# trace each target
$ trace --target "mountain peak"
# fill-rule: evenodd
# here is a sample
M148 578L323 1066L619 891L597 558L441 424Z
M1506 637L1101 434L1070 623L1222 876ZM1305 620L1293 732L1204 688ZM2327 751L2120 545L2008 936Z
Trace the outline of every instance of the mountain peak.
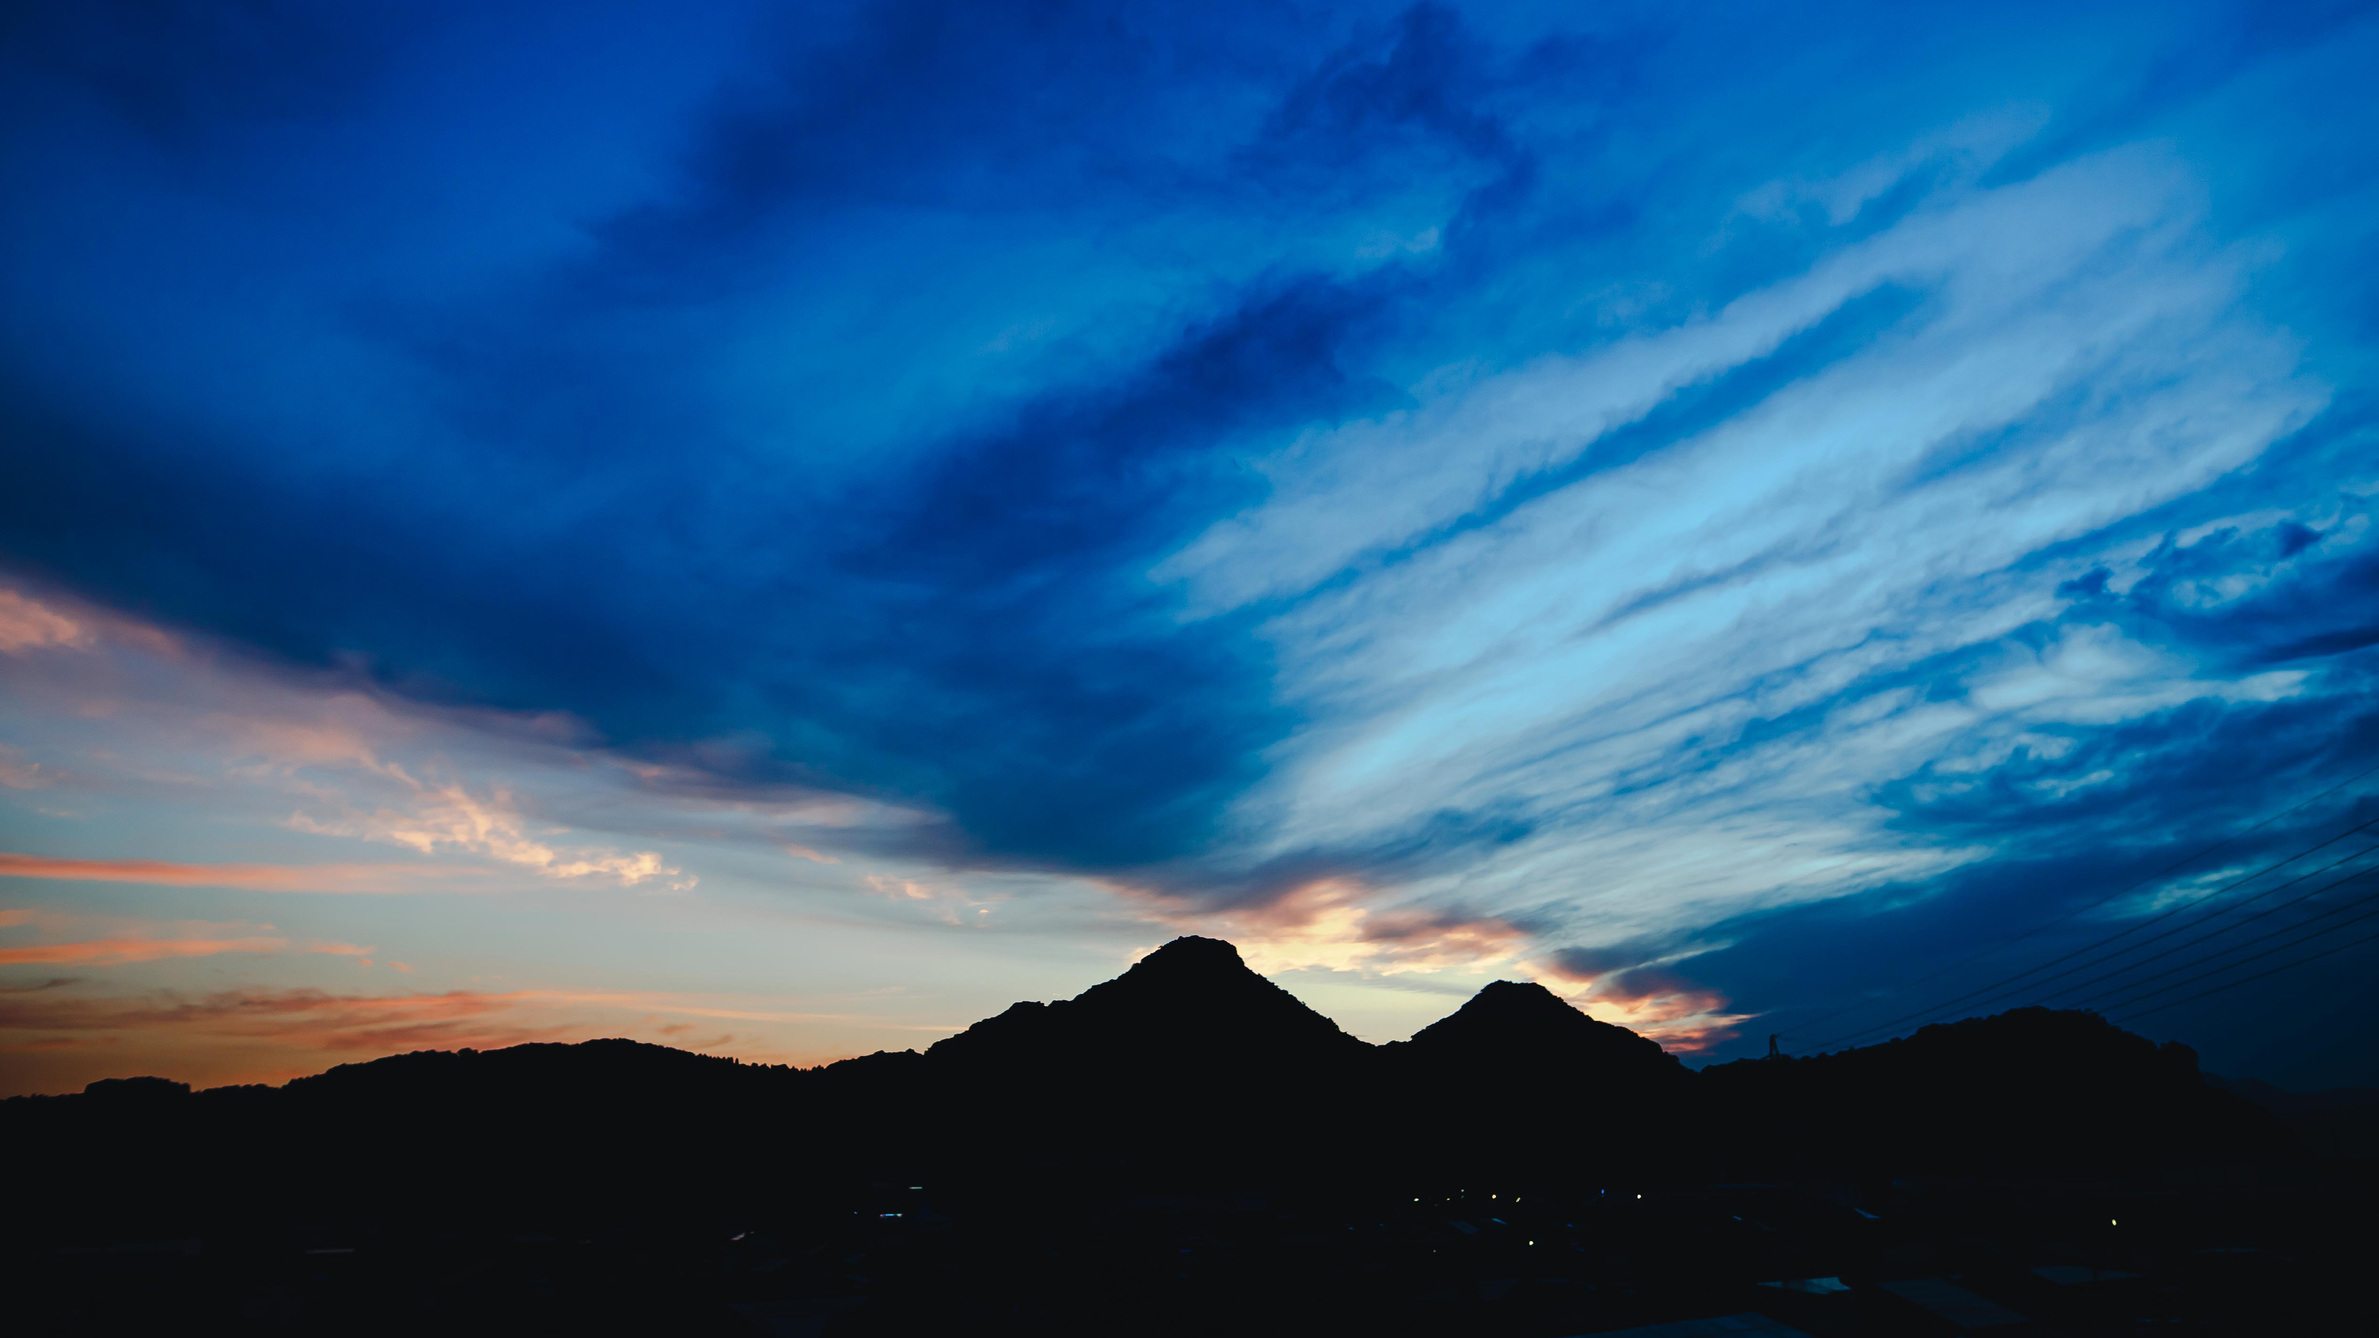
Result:
M1222 940L1191 935L1179 937L1148 954L1119 977L1093 987L1068 1003L1070 1007L1142 1028L1172 1033L1175 1045L1197 1037L1196 1043L1267 1049L1292 1037L1304 1043L1361 1045L1287 991L1247 966L1234 945Z
M1232 975L1249 971L1235 946L1227 941L1194 935L1183 935L1157 948L1135 963L1128 973L1221 975Z
M1605 1026L1539 983L1498 980L1481 989L1457 1011L1413 1036L1414 1043L1473 1042L1490 1033L1504 1035L1518 1029L1533 1033L1582 1033Z
M1540 983L1497 980L1482 988L1460 1011L1565 1019L1571 1015L1586 1016L1583 1012Z
M1146 955L1121 975L1093 986L1069 1001L1018 1006L933 1045L931 1052L957 1061L1017 1063L1034 1056L1049 1062L1092 1056L1104 1064L1174 1064L1196 1055L1212 1062L1312 1062L1364 1051L1363 1043L1248 966L1231 943L1191 934L1176 938Z
M1598 1021L1541 984L1498 980L1486 986L1454 1013L1415 1034L1407 1044L1418 1054L1469 1065L1590 1064L1603 1071L1684 1072L1682 1066L1656 1043L1622 1027Z

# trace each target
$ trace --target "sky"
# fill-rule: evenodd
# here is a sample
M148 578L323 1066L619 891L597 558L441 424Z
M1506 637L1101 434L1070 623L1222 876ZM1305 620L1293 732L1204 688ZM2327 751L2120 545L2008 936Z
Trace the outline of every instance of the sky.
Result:
M1497 978L1534 980L1699 1062L1876 1040L1932 1019L2036 1002L2092 1006L2229 1074L2308 1088L2379 1081L2379 944L2363 943L2379 819L2379 236L2379 5L1785 4L364 3L90 0L0 16L0 533L0 1095L149 1072L203 1084L277 1080L395 1051L621 1035L776 1063L922 1046L1018 999L1069 997L1178 933L1207 933L1366 1040L1401 1039Z

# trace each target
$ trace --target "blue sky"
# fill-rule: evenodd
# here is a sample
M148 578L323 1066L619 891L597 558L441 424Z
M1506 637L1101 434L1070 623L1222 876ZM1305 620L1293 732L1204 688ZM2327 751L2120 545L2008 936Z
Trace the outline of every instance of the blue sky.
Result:
M1833 1039L2161 913L2367 817L2352 786L2167 875L2166 865L2378 763L2372 236L2379 16L2368 5L1711 6L373 5L92 3L1 20L0 150L19 189L0 202L0 780L0 1062L24 1091L145 1065L191 1076L289 1074L376 1048L619 1032L803 1061L917 1042L1018 998L1072 994L1173 932L1212 931L1364 1036L1404 1036L1496 976L1542 978L1601 1015L1713 1057ZM2201 1045L2212 1067L2303 1084L2379 1080L2370 951L2353 950L2139 1024ZM1998 957L1919 985L1979 947L2070 915Z

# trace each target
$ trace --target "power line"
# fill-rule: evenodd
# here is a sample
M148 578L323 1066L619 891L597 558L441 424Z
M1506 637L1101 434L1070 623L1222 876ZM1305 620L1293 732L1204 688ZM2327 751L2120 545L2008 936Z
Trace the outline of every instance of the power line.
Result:
M2013 992L2006 987L2074 958L2098 951L2106 946L2239 887L2371 826L2379 825L2379 816L2226 884L2198 902L2181 904L2047 961L1929 1007L1845 1035L1815 1047L1821 1049L1894 1027L1904 1022L1939 1014L1988 996L1994 999ZM2111 896L2092 904L2104 904Z
M2081 963L2029 985L2003 991L1994 998L2004 998L2113 960L2180 933L2197 928L2303 882L2329 872L2379 849L2379 843L2352 852L2336 860L2227 905L2213 907L2206 915L2196 920L2176 925L2160 933L2117 949L2093 961ZM2120 968L2107 975L2037 996L2040 1001L2082 989L2222 934L2267 915L2294 905L2331 887L2333 883L2251 916L2235 925L2210 931ZM2132 932L2156 921L2147 921L2124 932ZM2211 896L2192 905L2203 907ZM2185 905L2165 914L2192 907Z
M1906 990L1940 979L1999 951L2069 921L2082 914L2165 877L2206 856L2379 772L2379 765L2374 765L2320 792L2090 902L2014 936L1997 942L1926 976L1891 987L1891 992ZM1805 1029L1865 1006L1873 1000L1861 999L1798 1024Z
M2250 984L2358 946L2379 941L2379 932L2346 943L2340 944L2289 963L2176 1000L2128 1015L2133 1020L2193 1002L2227 990Z
M2061 995L2070 994L2128 974L2152 962L2232 933L2258 920L2285 910L2379 870L2366 868L2316 888L2290 900L2268 908L2233 924L2182 942L2155 954L2078 985L2059 990L2052 995L2040 996L2040 1003ZM2339 908L2329 908L2298 922L2231 946L2177 967L2115 987L2094 997L2103 998L2109 994L2116 994L2190 966L2294 930L2335 913ZM2085 999L2070 1006L2089 1007L2094 1000ZM2346 907L2362 904L2361 900L2344 903ZM2334 863L2323 870L2338 867Z
M2103 1011L2121 1011L2145 1000L2211 977L2336 932L2379 916L2379 907L2374 907L2362 914L2301 936L2265 950L2212 969L2174 984L2135 995ZM2375 896L2363 898L2325 913L2323 917L2379 899ZM2237 949L2233 948L2210 956L2223 956Z
M2201 901L2180 905L2035 966L1928 1007L1818 1044L1813 1049L1822 1050L1898 1026L1908 1021L1935 1016L1985 996L1997 997L1997 993L2046 969L2100 949L2127 936L2205 903ZM2217 897L2379 823L2379 817L2374 817L2218 888L2207 899ZM2081 908L2100 905L2121 894L2117 892ZM2050 925L2072 919L2077 910Z

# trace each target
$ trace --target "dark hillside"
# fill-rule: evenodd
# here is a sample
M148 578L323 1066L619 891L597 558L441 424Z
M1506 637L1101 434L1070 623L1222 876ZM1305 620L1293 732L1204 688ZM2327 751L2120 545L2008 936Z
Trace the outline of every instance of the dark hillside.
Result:
M2179 1044L2155 1045L2092 1014L2031 1008L1919 1030L1914 1036L1874 1046L1807 1058L1738 1061L1702 1072L1703 1104L1720 1121L1715 1130L1727 1164L1764 1175L1872 1175L1921 1171L2004 1176L2114 1175L2162 1165L2271 1162L2301 1155L2296 1142L2270 1113L2205 1081L2193 1051Z
M1489 984L1459 1010L1404 1041L1381 1047L1382 1107L1395 1112L1407 1155L1432 1163L1458 1180L1465 1165L1491 1169L1503 1175L1558 1165L1575 1174L1624 1168L1637 1175L1665 1175L1696 1154L1689 1135L1694 1074L1655 1043L1624 1028L1594 1020L1539 984L1502 981Z
M984 1133L1033 1156L1122 1161L1149 1171L1152 1156L1192 1176L1270 1166L1284 1151L1279 1135L1337 1106L1357 1104L1373 1049L1245 965L1230 943L1184 936L1150 954L1121 976L1054 1004L1021 1003L933 1046L925 1053L927 1080L954 1107L966 1109Z
M1020 1004L932 1047L801 1069L752 1065L623 1040L393 1056L285 1084L200 1091L154 1077L96 1083L84 1094L0 1102L0 1134L13 1154L5 1246L13 1295L36 1297L34 1331L179 1331L201 1317L299 1316L242 1331L742 1334L1463 1332L1541 1338L1720 1313L1781 1316L1807 1335L1948 1332L1902 1295L1987 1294L2002 1311L2061 1315L2059 1333L2133 1333L2136 1321L2230 1315L2215 1332L2258 1333L2280 1298L2302 1316L2351 1239L2339 1193L2265 1109L2207 1083L2186 1046L2156 1046L2087 1014L2023 1010L1844 1053L1688 1070L1646 1038L1592 1019L1540 986L1499 982L1407 1042L1373 1047L1348 1036L1211 939L1181 939L1069 1001ZM2153 1287L2060 1288L2152 1273Z

